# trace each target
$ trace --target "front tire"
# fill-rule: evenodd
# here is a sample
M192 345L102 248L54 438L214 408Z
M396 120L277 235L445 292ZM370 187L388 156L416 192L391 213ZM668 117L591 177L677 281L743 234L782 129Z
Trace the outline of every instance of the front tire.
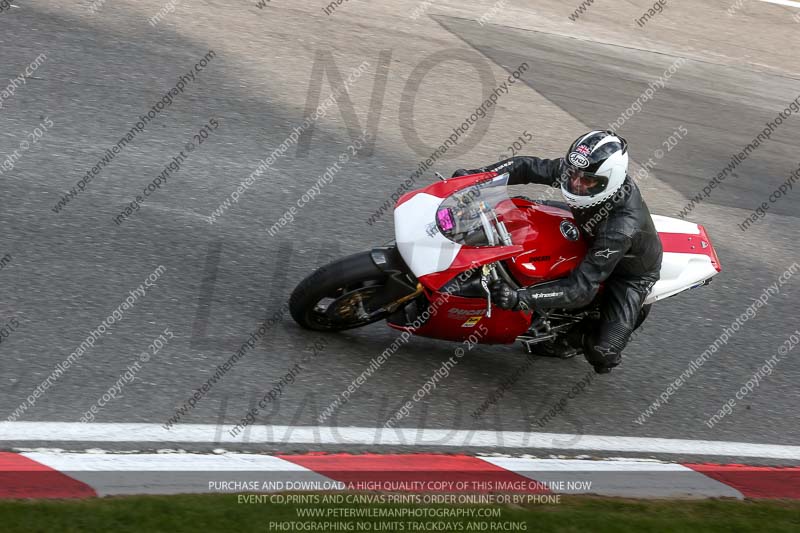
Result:
M340 331L359 327L385 319L391 313L383 308L381 295L390 276L378 268L372 260L370 252L361 252L333 262L321 268L300 282L291 295L289 302L289 310L294 320L304 328L317 331Z

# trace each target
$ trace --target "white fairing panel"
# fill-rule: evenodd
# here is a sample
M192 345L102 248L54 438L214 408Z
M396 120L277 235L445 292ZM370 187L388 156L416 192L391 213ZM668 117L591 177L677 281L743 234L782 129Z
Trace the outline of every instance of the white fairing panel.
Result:
M399 251L405 262L417 278L433 273L443 271L450 267L462 246L448 239L436 227L436 212L443 199L426 193L419 193L395 209L394 214L396 240Z
M647 305L700 285L718 273L709 256L702 253L683 253L664 251L659 281L656 283L645 301ZM652 215L656 230L660 233L675 233L691 235L700 235L700 230L697 224L678 219L656 215Z
M701 284L705 281L718 273L708 256L699 254L664 252L661 269L661 276L659 280L654 286L644 304L649 304L668 297Z
M682 233L694 235L698 235L700 232L697 224L683 220L659 215L650 215L653 221L657 232L674 233Z

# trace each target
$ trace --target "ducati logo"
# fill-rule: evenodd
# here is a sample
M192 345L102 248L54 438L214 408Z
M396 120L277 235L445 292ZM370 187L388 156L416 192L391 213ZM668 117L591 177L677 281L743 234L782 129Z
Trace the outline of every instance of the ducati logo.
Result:
M475 317L471 315L481 315L485 314L485 309L471 309L453 308L448 311L448 316L451 318L455 317L472 316L473 319Z
M617 250L610 250L608 247L607 249L598 251L593 254L597 257L602 257L608 259L611 255L620 252Z

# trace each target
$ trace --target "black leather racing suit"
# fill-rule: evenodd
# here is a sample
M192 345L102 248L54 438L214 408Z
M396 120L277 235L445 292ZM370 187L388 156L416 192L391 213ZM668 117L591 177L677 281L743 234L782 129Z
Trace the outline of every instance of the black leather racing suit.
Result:
M663 250L648 209L634 181L628 176L619 192L610 199L596 207L584 209L571 208L576 223L588 243L587 253L582 263L565 278L518 291L519 299L532 308L580 308L589 305L595 298L602 282L604 289L602 297L600 323L590 332L585 332L574 345L580 343L586 358L597 370L618 365L621 359L621 352L627 344L633 331L640 323L643 303L654 283L659 279ZM544 159L533 157L515 157L467 173L493 171L510 174L509 185L532 183L560 187L565 175L566 165L563 159Z

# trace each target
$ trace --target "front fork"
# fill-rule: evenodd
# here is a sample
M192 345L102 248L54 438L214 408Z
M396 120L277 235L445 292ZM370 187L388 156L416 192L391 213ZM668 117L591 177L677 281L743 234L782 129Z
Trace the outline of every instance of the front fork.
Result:
M375 265L388 276L382 306L391 313L398 309L401 305L422 294L423 290L422 286L408 268L396 247L382 247L373 249L370 254Z

